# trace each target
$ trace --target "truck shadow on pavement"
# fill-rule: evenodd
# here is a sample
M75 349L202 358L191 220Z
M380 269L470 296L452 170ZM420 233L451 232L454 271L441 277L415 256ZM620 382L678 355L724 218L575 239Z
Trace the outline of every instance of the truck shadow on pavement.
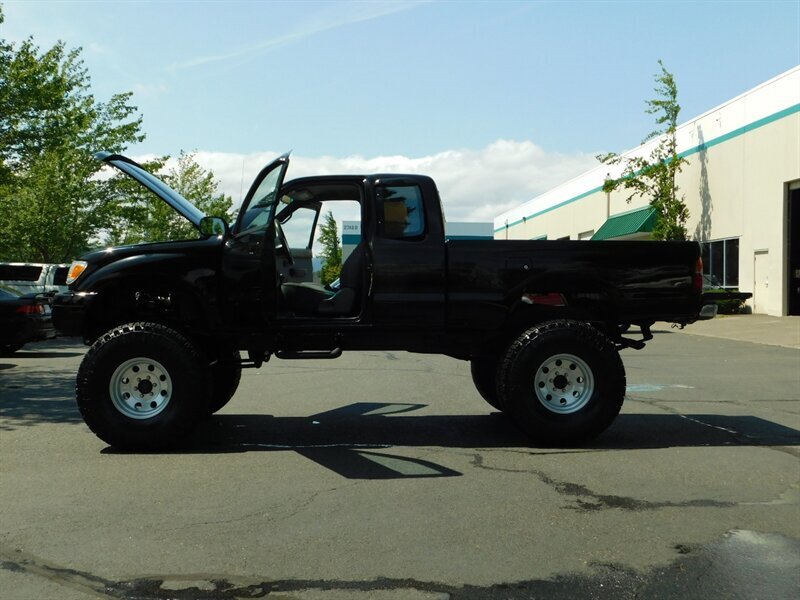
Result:
M88 348L75 338L58 338L40 342L28 343L21 349L10 355L0 355L0 370L4 367L9 368L16 366L24 366L26 361L30 359L72 358L84 355Z
M800 431L758 417L699 414L622 414L605 434L585 445L568 448L556 448L541 446L520 432L509 419L499 413L480 415L408 415L426 405L367 403L357 403L307 417L277 417L269 415L237 414L216 415L201 425L179 452L186 453L222 453L264 451L294 451L346 478L357 479L383 479L457 476L462 474L447 467L411 456L403 449L425 447L435 448L492 449L501 448L528 449L532 455L557 453L654 449L677 447L793 446L800 443ZM391 448L404 454L387 453Z
M75 402L75 372L71 370L60 370L56 369L46 370L15 371L11 378L0 363L0 431L50 423L78 424L83 422Z

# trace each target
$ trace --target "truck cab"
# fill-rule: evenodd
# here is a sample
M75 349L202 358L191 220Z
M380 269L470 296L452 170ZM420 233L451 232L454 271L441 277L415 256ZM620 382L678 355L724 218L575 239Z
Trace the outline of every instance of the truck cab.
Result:
M261 171L246 197L223 249L223 293L227 304L242 309L229 311L234 320L229 324L244 335L253 334L253 304L248 308L241 303L251 302L261 306L260 331L281 335L286 344L293 337L298 348L280 348L283 353L319 346L333 351L344 336L357 345L360 335L370 330L442 332L445 324L446 269L443 221L438 192L432 178L415 175L325 176L300 178L281 185L289 157L282 157ZM320 223L329 210L361 222L361 240L343 262L338 285L325 287L313 281L312 259Z

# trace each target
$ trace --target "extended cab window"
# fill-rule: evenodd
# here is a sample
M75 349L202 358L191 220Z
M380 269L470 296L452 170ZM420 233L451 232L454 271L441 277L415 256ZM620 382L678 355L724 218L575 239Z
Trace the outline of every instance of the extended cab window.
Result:
M379 235L387 238L398 239L415 238L424 234L425 230L424 214L421 189L415 185L387 185L377 187L379 223Z

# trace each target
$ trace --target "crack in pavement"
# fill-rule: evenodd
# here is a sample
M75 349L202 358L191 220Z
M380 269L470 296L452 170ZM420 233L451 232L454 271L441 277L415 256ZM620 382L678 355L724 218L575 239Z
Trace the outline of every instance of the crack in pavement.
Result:
M656 510L666 508L707 507L722 508L735 506L735 503L704 499L681 501L664 501L656 502L615 495L600 494L581 484L556 480L540 470L532 469L510 469L499 467L492 467L484 464L483 457L479 454L473 454L472 465L477 468L494 471L532 474L542 482L554 489L559 495L574 497L575 506L566 507L581 512L593 512L601 510L616 509L635 512Z
M323 592L357 592L369 594L369 598L380 599L383 592L394 592L390 597L397 598L399 593L413 592L444 600L518 600L536 598L563 600L580 598L626 600L654 597L669 599L692 597L794 597L797 584L797 569L800 564L800 541L786 536L733 529L705 545L674 544L675 557L669 564L638 571L621 564L593 561L589 563L589 572L558 574L546 579L534 579L485 585L457 585L411 579L378 577L367 580L307 580L291 579L275 580L204 573L190 574L156 575L116 581L100 577L94 574L49 563L25 552L0 545L0 570L31 575L107 600L240 600L248 598L262 598L272 595L320 598Z
M108 581L94 575L49 564L33 556L18 549L12 550L0 544L0 569L16 573L25 573L46 579L59 585L73 589L99 598L110 599L119 597L107 593Z

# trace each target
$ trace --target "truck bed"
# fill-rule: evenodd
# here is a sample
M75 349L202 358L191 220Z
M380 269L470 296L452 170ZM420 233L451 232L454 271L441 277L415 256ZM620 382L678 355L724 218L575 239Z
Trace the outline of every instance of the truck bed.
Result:
M551 241L454 240L446 242L447 262L448 328L468 328L491 329L503 323L509 312L549 294L563 294L569 311L589 317L598 312L608 319L623 323L662 321L685 323L695 320L701 305L701 289L696 276L700 247L694 242L606 241Z

